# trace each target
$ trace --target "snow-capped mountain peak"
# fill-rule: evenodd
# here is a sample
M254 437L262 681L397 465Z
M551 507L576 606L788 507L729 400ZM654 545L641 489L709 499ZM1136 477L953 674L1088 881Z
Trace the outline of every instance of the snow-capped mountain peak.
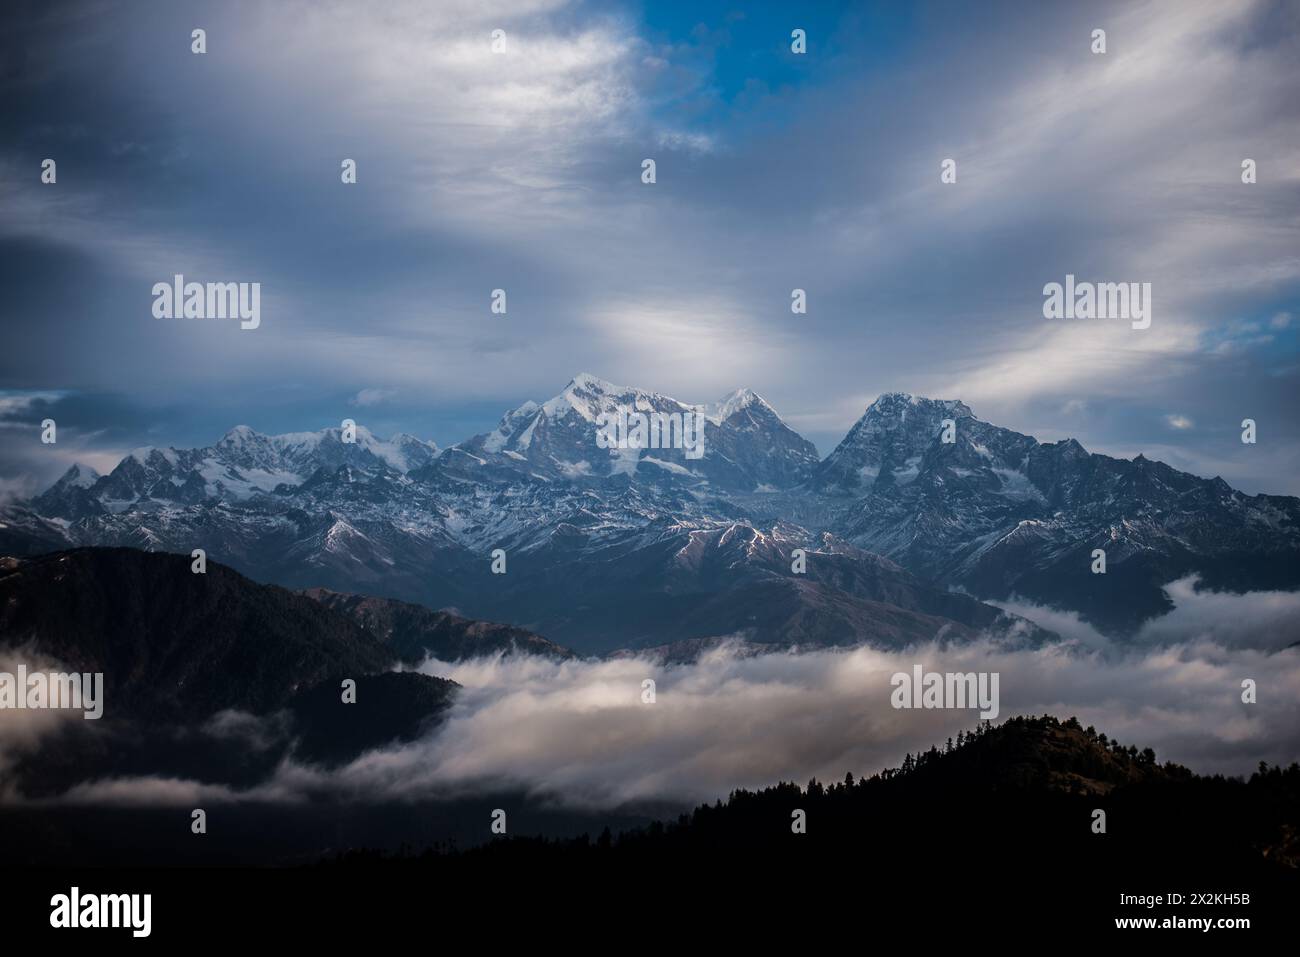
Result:
M868 408L864 414L864 418L905 420L910 416L927 416L940 415L944 417L969 418L974 416L972 410L963 402L959 400L932 399L905 392L887 392L881 394Z
M752 406L757 406L775 415L775 410L760 396L749 388L739 388L716 402L709 404L706 408L706 415L708 419L716 424L724 422L737 412Z
M91 487L101 476L99 472L92 467L81 463L73 463L56 484L65 486L85 489Z
M958 425L958 442L969 451L973 437L995 428L980 422L966 404L958 400L937 400L902 392L887 392L879 396L866 410L840 443L818 467L815 483L820 489L855 493L871 488L885 475L887 482L901 481L906 483L916 476L928 452L937 441L947 419Z
M144 447L130 452L109 475L101 476L84 466L75 467L40 497L48 514L77 518L101 508L114 513L144 501L195 504L206 500L241 501L260 494L269 494L282 486L297 487L319 470L330 472L346 464L365 468L388 467L402 474L431 463L438 455L437 445L403 433L385 441L358 424L354 442L344 442L341 427L268 436L244 424L228 430L213 446L191 449Z
M565 415L572 411L588 421L593 421L603 409L601 400L608 396L627 391L608 382L585 373L580 373L557 395L546 401L541 407L541 412L551 418L557 418Z
M668 396L636 388L617 385L588 373L578 373L561 392L541 406L541 411L550 418L561 418L571 410L588 422L594 422L602 414L614 414L621 409L645 412L653 411L680 412L694 411L695 407Z
M264 437L245 423L231 427L217 444L231 447L240 447Z
M751 389L739 389L714 404L694 404L644 389L617 385L587 372L575 376L559 394L539 406L531 401L505 415L495 430L460 444L446 461L474 469L486 463L553 480L598 479L618 475L636 476L652 483L709 485L750 490L784 488L806 480L817 460L816 448L789 429L771 407ZM610 446L608 431L622 413L663 414L667 419L656 421L646 445ZM690 440L701 453L688 455L682 429L694 432L698 426L703 435L703 444ZM677 429L677 437L660 445L658 439Z

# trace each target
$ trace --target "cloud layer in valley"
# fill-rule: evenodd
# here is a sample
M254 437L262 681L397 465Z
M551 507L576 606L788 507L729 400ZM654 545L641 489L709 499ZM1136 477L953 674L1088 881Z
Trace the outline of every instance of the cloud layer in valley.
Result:
M1063 643L1015 651L984 640L964 646L926 645L893 652L868 648L747 656L730 647L717 648L691 664L665 666L645 658L557 661L527 656L498 657L455 663L428 661L421 671L454 679L463 686L443 726L411 744L371 751L334 772L283 762L271 778L250 790L165 778L131 778L85 782L58 800L75 804L190 804L196 801L292 801L323 797L351 800L421 800L520 790L557 805L602 809L647 803L712 801L738 787L760 787L781 780L836 780L899 765L905 753L926 749L976 724L976 711L896 710L890 705L891 676L921 663L928 672L999 672L1001 719L1017 714L1074 715L1123 743L1154 748L1160 760L1180 762L1200 773L1248 774L1261 762L1289 764L1300 756L1300 635L1296 635L1300 594L1195 592L1188 580L1168 587L1177 606L1122 647L1069 627L1066 618L1040 619L1067 636ZM1242 680L1257 681L1258 703L1241 702ZM656 680L656 702L641 703L642 681ZM225 722L247 736L250 722Z

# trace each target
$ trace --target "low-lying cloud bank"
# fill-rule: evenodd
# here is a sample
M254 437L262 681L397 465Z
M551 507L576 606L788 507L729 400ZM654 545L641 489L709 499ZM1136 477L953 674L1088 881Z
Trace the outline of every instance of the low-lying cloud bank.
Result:
M1164 592L1174 605L1168 613L1147 621L1132 639L1118 646L1073 612L1054 609L1021 600L991 603L1011 613L1025 617L1067 639L1095 649L1113 648L1122 652L1133 646L1154 646L1209 641L1230 648L1281 649L1300 642L1300 592L1264 591L1241 593L1198 590L1199 576L1193 574L1164 585Z
M1188 580L1169 586L1177 608L1150 624L1132 643L1113 644L1068 616L1020 605L1014 609L1065 635L1064 644L1012 650L990 640L959 646L933 644L892 651L865 648L751 656L724 645L690 664L668 665L637 657L602 661L559 661L527 656L496 657L453 663L428 660L420 671L453 679L463 686L444 723L420 741L368 753L333 772L284 760L266 783L249 790L157 777L88 782L63 795L62 803L190 805L244 800L284 802L322 798L353 800L416 800L518 790L561 805L604 809L646 801L710 802L735 788L873 773L977 723L977 710L899 710L891 706L891 675L922 665L927 672L998 672L1001 719L1021 713L1072 716L1127 744L1154 748L1160 760L1173 760L1201 773L1249 774L1260 762L1289 763L1300 757L1300 647L1291 647L1300 617L1300 594L1197 594ZM1257 704L1242 702L1242 680L1257 682ZM655 681L654 702L644 701L644 680Z
M81 723L84 719L81 710L40 708L34 709L0 708L0 803L9 803L20 799L12 772L22 752L35 749L67 725ZM25 666L29 673L65 672L70 670L55 660L25 648L13 649L0 649L0 674L17 675L20 666Z
M1287 763L1300 754L1300 649L1272 655L1254 650L1229 650L1211 643L1113 656L1059 646L1011 653L984 642L959 648L920 647L899 653L864 649L740 658L723 648L692 665L657 669L642 661L556 664L516 658L427 667L467 686L444 732L419 746L365 758L346 771L356 784L373 780L386 790L517 785L582 804L605 806L645 798L713 799L737 787L757 787L780 780L836 779L899 764L905 752L924 749L976 724L976 711L893 709L890 676L920 663L930 672L999 672L1002 717L1019 713L1077 715L1082 722L1203 772L1248 773L1262 760ZM1258 682L1258 704L1243 704L1241 682L1248 677ZM639 689L645 676L657 681L655 704L642 704Z
M643 659L565 662L518 656L448 664L430 660L421 670L451 677L465 686L444 726L419 742L369 753L333 773L285 762L264 786L240 793L192 782L134 779L84 784L66 797L75 803L152 804L340 797L357 800L430 798L519 789L569 806L612 807L644 800L711 801L737 787L758 787L778 780L839 779L847 770L859 775L899 764L905 752L927 748L976 723L974 710L896 710L890 704L890 675L921 663L928 671L998 671L1002 713L1073 715L1124 742L1154 747L1161 759L1181 762L1200 772L1248 773L1261 761L1290 762L1300 753L1300 651L1231 650L1208 642L1115 655L1064 646L1013 652L982 642L959 648L927 646L896 653L867 649L744 657L724 647L689 665L661 667ZM1258 682L1258 704L1241 702L1242 679ZM642 703L642 681L656 681L656 701Z

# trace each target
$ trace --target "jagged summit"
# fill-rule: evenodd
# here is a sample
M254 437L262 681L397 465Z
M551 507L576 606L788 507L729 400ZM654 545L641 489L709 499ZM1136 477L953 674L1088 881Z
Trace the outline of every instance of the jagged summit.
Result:
M571 379L566 391L570 389L588 389L614 393L620 393L630 391L625 387L616 385L602 378L586 372L580 372Z
M757 407L774 416L779 417L774 408L753 390L746 388L739 388L715 403L706 406L706 415L713 421L719 423L724 422L737 413L753 407Z
M855 495L869 489L881 481L906 483L918 475L923 461L937 440L946 420L962 423L957 430L960 444L967 446L986 424L977 419L966 404L958 400L936 400L902 392L886 392L873 402L836 448L819 466L814 484L823 490Z
M92 467L81 463L73 463L55 484L55 486L85 488L91 487L101 476L99 472Z
M972 411L963 401L951 399L935 399L916 395L906 392L887 392L881 394L867 409L864 415L877 417L888 416L905 417L909 414L929 414L935 412L941 412L960 417L975 417Z
M549 417L563 416L571 410L591 423L603 412L614 412L621 406L640 411L693 411L694 407L667 396L637 388L621 386L587 373L578 373L559 394L542 404L541 411Z
M561 392L541 405L531 401L507 414L507 418L516 417L522 412L540 409L550 415L564 414L570 407L586 418L592 418L601 411L608 411L621 405L637 410L677 411L681 410L702 411L710 421L718 425L739 411L756 406L779 418L774 408L750 388L738 388L717 401L702 404L687 402L647 389L618 385L590 373L582 372L573 377Z
M266 435L243 423L230 429L213 446L191 449L144 447L131 451L109 475L102 475L77 465L36 500L48 514L66 518L80 518L103 511L116 512L149 500L195 504L209 500L238 501L274 492L280 485L300 486L321 469L331 471L345 465L364 467L387 467L403 473L430 463L438 454L437 445L400 432L385 441L358 424L354 442L343 442L343 429L337 425L317 431Z
M807 480L818 458L815 447L791 430L768 403L751 389L738 389L714 403L694 404L646 389L618 385L588 373L580 373L557 395L540 404L531 401L505 414L495 430L456 445L447 461L473 470L485 466L524 471L532 477L558 481L584 480L623 476L639 480L672 482L749 491L790 487ZM607 448L597 434L623 412L668 415L693 429L702 428L704 439L696 456L676 440L647 447Z
M228 430L220 440L220 444L237 445L259 438L265 438L263 436L247 424L239 424Z

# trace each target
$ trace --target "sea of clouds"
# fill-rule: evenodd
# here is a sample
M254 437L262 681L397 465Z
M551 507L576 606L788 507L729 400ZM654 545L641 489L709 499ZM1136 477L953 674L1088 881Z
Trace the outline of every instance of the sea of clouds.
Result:
M899 650L856 648L751 655L733 644L715 648L689 664L664 664L649 657L558 661L521 654L456 662L426 661L419 671L453 679L463 686L443 724L416 741L369 752L342 768L326 770L285 759L264 783L242 792L193 780L138 776L85 782L58 798L59 803L137 805L333 799L418 801L511 791L564 807L607 809L656 802L710 802L736 788L871 774L976 725L976 710L896 710L891 704L891 676L920 664L928 671L1000 673L1000 718L1021 714L1075 715L1083 724L1202 773L1248 774L1262 761L1287 764L1300 758L1300 593L1229 594L1195 590L1193 578L1168 585L1174 608L1123 642L1109 640L1072 615L1012 601L1005 606L1059 633L1064 641L1037 648L1009 648L989 639L963 645L932 643ZM0 770L7 749L30 744L53 719L32 715L20 722L0 720ZM256 744L261 718L225 714L208 733L238 735ZM1256 681L1258 702L1242 702L1242 681ZM654 703L643 701L643 681L655 681Z

